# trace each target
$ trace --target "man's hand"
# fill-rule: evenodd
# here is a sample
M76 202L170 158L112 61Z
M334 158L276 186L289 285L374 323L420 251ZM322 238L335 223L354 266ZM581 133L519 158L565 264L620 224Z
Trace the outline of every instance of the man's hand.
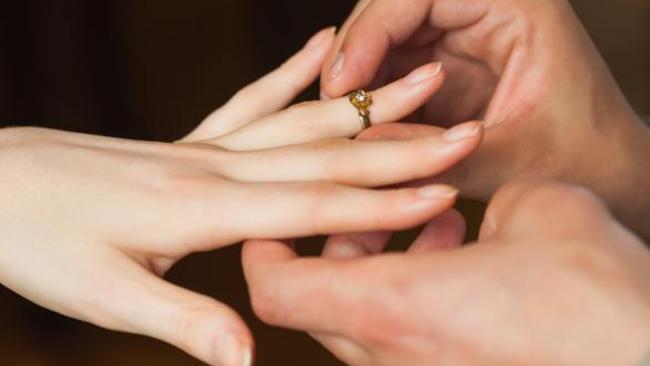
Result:
M270 241L255 241L245 244L244 264L255 311L264 321L275 325L308 331L337 356L350 365L556 365L629 366L640 360L650 344L650 254L641 241L616 222L602 203L586 191L572 186L529 182L512 184L500 191L489 207L478 244L460 248L464 228L459 216L451 211L430 224L406 254L389 254L358 258L298 258L289 244ZM381 246L384 237L366 238L368 246Z
M464 196L486 200L504 183L514 178L529 177L558 179L586 186L604 198L623 222L650 237L650 196L638 192L650 192L650 133L634 113L566 0L361 0L342 29L322 72L323 95L336 97L358 88L381 85L405 74L414 67L434 60L443 62L448 82L414 117L412 121L444 126L481 118L488 128L484 145L474 156L439 179L461 187ZM376 127L373 132L377 136L389 137L406 134L427 134L427 128L391 126Z

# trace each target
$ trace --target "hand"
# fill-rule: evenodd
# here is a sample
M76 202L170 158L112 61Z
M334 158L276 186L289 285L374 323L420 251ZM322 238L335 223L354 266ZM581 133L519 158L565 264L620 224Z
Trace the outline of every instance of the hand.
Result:
M650 131L633 111L567 1L489 0L361 0L344 26L323 70L322 77L323 93L333 97L367 85L381 85L402 75L417 65L435 60L444 62L448 82L419 112L415 121L444 126L475 119L484 119L487 131L483 146L469 159L436 180L460 186L463 195L487 201L497 188L511 179L536 177L557 179L586 186L604 198L623 222L650 238L650 196L638 193L650 191ZM391 125L376 128L374 135L388 137L398 134L426 135L428 127Z
M192 252L212 250L250 238L289 237L336 232L395 229L418 225L452 206L457 192L448 186L431 186L420 189L365 190L442 171L470 153L481 141L481 127L475 123L453 131L432 137L390 141L353 141L341 138L358 132L360 122L346 99L304 104L280 111L299 92L317 78L323 60L335 37L330 29L319 36L281 68L243 90L188 137L175 144L134 141L31 128L19 128L0 130L0 198L3 208L0 212L0 283L35 302L60 313L111 329L152 336L170 343L211 364L240 365L251 363L252 341L249 330L233 310L215 300L169 284L161 278L173 264ZM442 75L435 75L435 64L418 70L430 76L419 83L398 82L376 91L373 118L378 123L401 118L415 109L439 87Z
M615 221L601 202L582 189L556 184L527 182L509 185L498 193L489 207L479 242L462 248L463 219L452 211L433 221L405 254L390 254L346 258L298 258L289 245L272 241L252 241L245 244L243 258L255 312L265 321L272 324L311 332L323 345L348 364L357 366L370 365L583 365L624 366L635 365L650 346L650 253L638 239ZM366 238L367 247L382 248L385 237Z

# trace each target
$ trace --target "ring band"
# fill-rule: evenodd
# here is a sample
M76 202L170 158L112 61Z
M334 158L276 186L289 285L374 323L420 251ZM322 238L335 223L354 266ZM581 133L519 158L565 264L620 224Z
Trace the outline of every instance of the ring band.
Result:
M362 130L368 129L372 126L370 118L370 112L368 108L373 104L373 100L371 94L363 90L360 90L353 93L349 96L350 103L356 108L360 119Z

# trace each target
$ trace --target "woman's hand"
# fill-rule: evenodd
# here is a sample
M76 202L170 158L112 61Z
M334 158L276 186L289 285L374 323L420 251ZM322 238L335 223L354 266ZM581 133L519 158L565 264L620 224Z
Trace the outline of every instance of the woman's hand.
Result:
M417 121L440 126L449 126L466 120L483 119L487 127L485 142L475 155L437 180L459 186L463 195L487 201L500 186L511 179L526 177L553 178L586 186L604 198L623 222L650 238L650 194L650 168L650 131L632 110L593 44L566 0L531 1L524 0L362 0L344 26L323 70L322 79L324 94L338 96L366 85L381 85L402 75L418 65L434 60L443 62L449 81L419 112ZM427 135L427 126L390 125L374 129L375 136Z
M250 238L288 238L318 234L406 228L424 222L453 205L457 191L448 186L430 186L419 189L370 190L362 187L377 187L423 177L443 171L472 152L481 140L481 127L475 123L427 138L387 141L354 141L342 138L356 134L360 128L357 114L345 99L305 104L279 111L317 77L324 57L333 40L333 31L327 29L280 69L245 89L201 125L195 132L177 144L134 141L32 128L17 128L0 130L0 232L0 282L25 297L52 310L111 329L152 336L170 343L211 364L229 366L249 365L251 361L253 340L246 326L232 309L210 298L177 287L160 279L172 265L192 252L212 250ZM399 81L375 92L374 122L380 123L402 118L418 108L442 84L442 75L434 64L418 70L415 78Z
M271 324L310 332L322 344L347 364L355 366L430 365L558 365L625 366L636 365L650 348L650 252L640 240L615 221L602 203L587 191L575 187L549 183L525 182L510 185L498 192L488 209L479 242L460 248L464 235L462 218L452 210L431 222L407 253L339 258L299 258L287 243L268 241L251 241L244 246L244 265L255 312L265 321ZM367 248L382 248L387 237L365 237Z

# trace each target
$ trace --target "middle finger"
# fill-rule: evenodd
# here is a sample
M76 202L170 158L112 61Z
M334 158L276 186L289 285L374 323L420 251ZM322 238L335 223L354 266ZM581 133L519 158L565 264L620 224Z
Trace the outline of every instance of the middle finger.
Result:
M329 181L355 186L376 187L410 181L439 174L469 155L480 143L482 135L482 125L478 122L468 122L443 133L442 129L435 135L407 140L379 141L365 141L340 139L304 145L296 145L260 151L236 152L231 159L226 159L227 165L219 164L218 173L234 180L249 182L286 182L309 181Z

